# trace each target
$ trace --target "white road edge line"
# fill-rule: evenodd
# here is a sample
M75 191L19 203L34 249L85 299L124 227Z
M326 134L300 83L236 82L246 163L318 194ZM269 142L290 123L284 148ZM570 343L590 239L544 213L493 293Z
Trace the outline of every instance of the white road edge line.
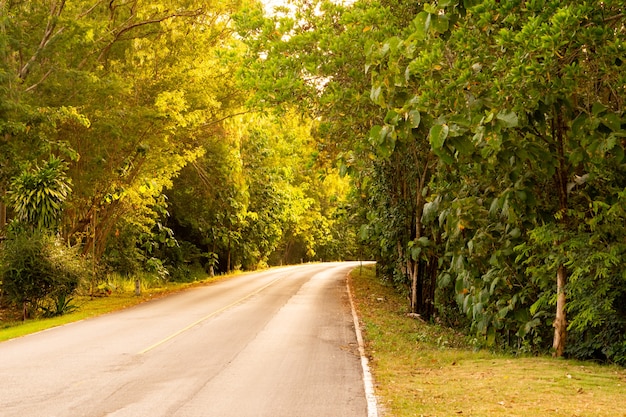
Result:
M368 417L378 417L377 399L374 392L374 387L373 378L369 368L368 359L365 353L365 349L359 321L350 285L349 271L346 281L347 288L354 324L363 373L363 378L367 405Z
M140 356L164 344L199 324L216 315L223 312L253 296L259 293L273 284L282 278L282 276L275 279L269 283L249 294L224 307L221 308L201 318L176 332L158 342L139 352L138 353Z

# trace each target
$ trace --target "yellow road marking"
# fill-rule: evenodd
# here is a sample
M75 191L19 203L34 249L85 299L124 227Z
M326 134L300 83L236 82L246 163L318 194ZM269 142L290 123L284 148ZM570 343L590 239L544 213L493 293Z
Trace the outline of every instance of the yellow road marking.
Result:
M164 344L206 320L216 315L221 313L234 306L259 293L273 284L282 278L280 276L264 286L234 302L201 318L180 330L167 337L145 349L137 353L140 355L144 354Z

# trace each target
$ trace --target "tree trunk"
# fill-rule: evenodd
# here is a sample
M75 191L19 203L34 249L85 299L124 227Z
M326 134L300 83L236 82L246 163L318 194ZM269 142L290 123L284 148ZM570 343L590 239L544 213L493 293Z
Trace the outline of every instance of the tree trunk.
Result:
M437 267L437 256L430 256L428 261L414 261L411 276L412 281L411 296L411 312L420 315L421 318L427 321L433 317L434 313L434 296L436 287Z
M412 261L412 268L408 269L411 275L411 312L421 314L427 312L427 306L425 306L424 287L424 280L427 279L427 268L423 259L417 259ZM414 218L415 225L414 234L414 240L421 239L423 230L422 217L425 201L423 194L424 190L428 183L430 175L429 162L429 158L427 158L420 176L416 182L416 188ZM428 319L431 317L422 317Z
M435 315L435 295L438 266L438 257L434 255L431 255L425 267L423 283L423 305L421 315L425 320L429 320Z
M567 333L566 308L566 296L565 289L567 278L567 274L564 266L562 265L558 267L557 276L557 300L556 315L553 326L555 330L553 344L554 351L553 356L556 357L562 357L564 351Z
M227 274L231 272L231 243L230 232L229 234L228 241L227 260Z
M418 292L419 270L419 261L412 261L412 268L410 273L411 277L411 305L410 305L412 313L418 313Z
M568 228L568 195L567 191L568 171L568 166L565 154L565 133L567 128L564 122L561 108L556 107L552 125L552 135L556 141L558 166L556 170L554 179L556 184L559 200L559 221L563 228ZM553 325L555 329L553 343L553 357L562 357L565 348L567 331L566 310L566 303L567 301L565 289L567 281L567 271L562 263L558 268L557 273L557 302L555 318Z
M1 200L0 202L0 229L4 228L6 225L7 220L6 217L6 206Z

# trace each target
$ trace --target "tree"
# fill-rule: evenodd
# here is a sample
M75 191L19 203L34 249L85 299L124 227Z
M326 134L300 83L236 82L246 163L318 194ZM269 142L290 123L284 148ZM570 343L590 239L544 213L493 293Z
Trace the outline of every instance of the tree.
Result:
M620 167L624 158L621 122L624 114L621 63L623 36L619 24L621 14L617 4L609 1L599 8L584 2L484 2L466 9L460 2L440 2L438 8L428 4L416 17L410 30L400 38L389 38L370 57L378 70L371 95L397 114L419 114L431 122L428 135L432 152L439 158L442 169L438 170L428 208L430 221L441 226L450 268L441 275L441 282L456 281L457 299L475 324L477 330L493 342L497 331L508 332L505 317L516 317L517 335L522 339L543 323L551 300L557 300L553 349L557 356L564 353L566 327L566 292L579 297L568 310L573 314L570 329L592 312L578 309L587 296L576 288L586 280L567 281L567 277L590 273L595 281L618 272L600 261L594 266L576 261L582 257L581 242L598 240L620 253L619 237L599 233L595 225L605 219L603 211L617 202L624 183ZM619 287L612 287L615 297L605 311L617 312L616 301L621 298ZM588 330L604 321L598 316L597 324L583 326ZM546 272L554 274L556 280L546 280ZM530 282L520 275L530 273Z
M3 148L8 162L2 165L2 179L15 175L20 158L38 159L40 153L51 152L66 155L70 163L69 175L73 179L74 191L63 220L62 231L65 239L82 243L85 251L100 257L119 222L134 223L139 231L151 230L160 215L155 210L163 191L183 166L198 157L198 138L211 132L238 107L238 89L234 88L232 73L237 61L237 41L230 36L229 15L240 6L237 2L217 2L208 7L204 2L188 1L143 4L137 1L108 3L34 1L28 3L2 2L3 15L12 17L3 21L1 34L4 71L1 80L10 100L0 110ZM73 119L63 116L73 112Z
M242 71L244 78L256 92L254 104L260 106L294 106L316 120L313 133L318 143L318 161L338 165L342 174L353 174L353 179L359 191L353 194L363 206L371 203L365 198L371 177L400 170L399 165L388 170L373 168L379 156L382 164L391 165L402 158L391 157L396 134L386 135L382 129L370 131L374 125L383 123L386 112L378 107L379 99L370 100L376 93L369 94L370 84L369 76L363 72L367 62L363 52L375 43L396 34L410 24L410 17L420 9L421 5L391 1L359 2L346 6L327 1L293 2L294 12L281 9L273 16L264 18L260 9L248 10L237 15L238 31L250 49L248 53L250 62ZM370 233L370 239L380 242L389 242L403 266L399 269L408 274L405 262L412 262L410 255L406 257L406 234L378 239ZM418 169L427 184L429 162ZM412 196L406 195L406 203L421 194L412 192ZM406 181L413 183L414 178L409 170ZM401 115L389 115L398 124ZM374 233L378 228L375 224L367 230ZM397 243L401 247L400 254L395 250ZM415 229L410 230L408 235L415 233ZM419 121L413 120L417 128Z

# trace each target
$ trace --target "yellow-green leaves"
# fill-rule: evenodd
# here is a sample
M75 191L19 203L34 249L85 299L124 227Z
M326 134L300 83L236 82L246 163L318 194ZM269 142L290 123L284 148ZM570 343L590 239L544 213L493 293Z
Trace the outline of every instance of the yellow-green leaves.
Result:
M185 114L188 109L188 106L184 96L184 92L177 90L173 91L166 91L159 93L155 101L155 107L161 117L174 120L177 124L169 128L174 130L177 126L186 127L188 123L186 119Z

